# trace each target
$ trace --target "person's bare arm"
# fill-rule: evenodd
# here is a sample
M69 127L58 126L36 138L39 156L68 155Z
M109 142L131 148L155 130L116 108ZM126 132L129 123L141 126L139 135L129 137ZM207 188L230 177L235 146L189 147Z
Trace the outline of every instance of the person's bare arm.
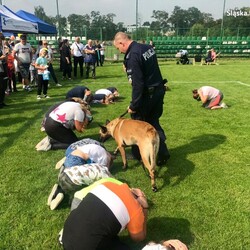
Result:
M71 153L71 155L78 156L87 161L89 159L89 155L85 153L80 150L77 149L75 150Z
M203 95L202 91L200 90L198 90L198 93L202 102L202 103L206 103L208 99L208 96L207 95Z
M134 234L130 232L129 233L132 240L137 241L141 241L145 239L146 237L147 228L146 225L147 221L148 205L147 200L145 195L140 189L136 188L132 188L131 191L134 195L136 198L136 199L141 206L142 207L144 216L143 229L140 233Z
M75 120L74 123L75 123L75 127L78 132L82 132L82 131L84 127L84 122L82 122Z

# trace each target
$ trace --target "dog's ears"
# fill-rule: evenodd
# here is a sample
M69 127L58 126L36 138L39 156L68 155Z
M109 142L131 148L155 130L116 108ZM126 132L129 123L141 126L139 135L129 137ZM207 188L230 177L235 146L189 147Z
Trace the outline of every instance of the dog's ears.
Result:
M98 124L101 129L102 133L106 133L107 132L107 128L106 127L99 124Z
M110 123L110 120L107 119L106 121L106 125Z

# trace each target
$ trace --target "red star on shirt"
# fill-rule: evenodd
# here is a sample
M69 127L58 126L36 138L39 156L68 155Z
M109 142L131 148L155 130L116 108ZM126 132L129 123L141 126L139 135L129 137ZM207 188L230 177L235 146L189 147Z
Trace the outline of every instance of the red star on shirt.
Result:
M66 117L66 113L62 114L64 115L58 115L57 113L58 118L56 119L62 122L62 123L68 121L64 118Z

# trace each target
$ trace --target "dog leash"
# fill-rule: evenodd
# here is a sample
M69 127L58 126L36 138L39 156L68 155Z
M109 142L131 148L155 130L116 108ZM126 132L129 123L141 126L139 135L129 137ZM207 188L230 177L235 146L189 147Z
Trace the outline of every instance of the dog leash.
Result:
M128 112L128 110L126 110L122 115L121 114L119 118L121 118L127 114Z

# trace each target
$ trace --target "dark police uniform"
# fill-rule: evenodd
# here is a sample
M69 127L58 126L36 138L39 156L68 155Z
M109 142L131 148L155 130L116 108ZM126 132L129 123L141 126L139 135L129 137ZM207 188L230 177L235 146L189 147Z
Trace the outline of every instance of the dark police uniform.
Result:
M165 91L164 81L161 74L156 55L154 50L151 46L144 44L140 44L134 41L130 45L125 55L124 60L125 65L128 78L132 86L132 100L129 107L132 110L137 112L130 115L132 119L141 120L145 121L153 125L158 132L160 137L160 146L158 156L158 165L164 164L169 157L170 157L169 152L165 143L166 137L164 131L160 125L159 120L163 112L163 102ZM137 159L138 152L137 154L134 146L131 151Z

